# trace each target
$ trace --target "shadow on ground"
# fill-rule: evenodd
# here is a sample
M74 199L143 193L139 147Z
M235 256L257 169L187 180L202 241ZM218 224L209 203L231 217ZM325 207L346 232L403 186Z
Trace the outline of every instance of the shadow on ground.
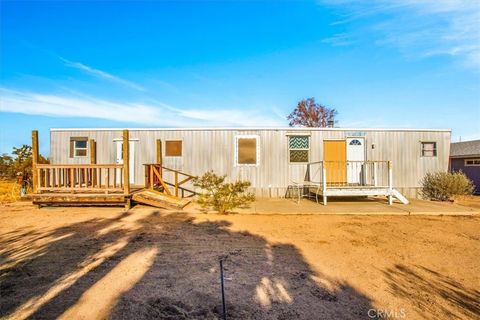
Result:
M468 288L451 278L435 271L421 266L415 266L411 267L398 264L384 272L392 294L397 297L403 299L413 306L426 318L436 319L440 318L451 319L480 319L480 291L476 289Z
M363 319L372 307L370 299L347 284L330 281L327 276L313 272L293 245L271 245L261 237L246 233L228 231L228 222L213 222L195 223L192 218L182 213L167 214L157 211L142 213L134 211L109 219L93 219L48 231L25 227L0 236L0 284L0 316L18 319L29 318L47 319L81 317L87 318L140 319L215 319L221 317L221 305L218 261L225 258L226 274L226 295L229 318L236 319Z

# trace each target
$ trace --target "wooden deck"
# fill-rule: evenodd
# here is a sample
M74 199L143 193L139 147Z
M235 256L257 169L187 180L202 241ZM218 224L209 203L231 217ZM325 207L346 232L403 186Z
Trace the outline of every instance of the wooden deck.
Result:
M88 206L92 205L121 206L130 207L131 194L118 194L113 193L109 194L101 193L78 193L74 194L64 193L42 193L32 195L32 203L38 205L39 207L44 206Z
M129 130L123 130L123 163L109 164L96 164L96 145L95 141L90 141L90 164L38 164L38 131L32 131L32 154L33 188L32 203L40 206L88 206L92 205L119 206L124 206L129 209L133 201L157 207L173 209L181 209L192 200L184 198L196 194L193 190L186 189L184 184L196 177L162 166L161 142L157 140L157 164L145 164L145 186L134 186L129 183ZM165 181L164 173L169 173L173 181Z

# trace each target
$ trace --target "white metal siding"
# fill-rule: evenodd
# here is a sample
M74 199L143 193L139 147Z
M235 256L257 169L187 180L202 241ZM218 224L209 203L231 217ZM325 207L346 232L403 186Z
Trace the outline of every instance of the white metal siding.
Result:
M306 170L306 164L288 164L288 134L291 129L241 129L231 130L211 129L167 130L135 129L130 131L130 139L137 139L135 161L136 166L135 184L144 184L144 170L142 164L155 162L155 139L161 139L164 150L166 140L183 140L182 157L163 157L164 166L199 176L210 169L219 174L226 174L230 180L239 179L250 180L258 196L266 196L283 197L291 181L303 181ZM394 186L409 197L415 197L421 179L426 172L447 171L450 142L450 131L376 130L358 130L365 132L367 160L392 160L393 166ZM89 163L89 156L81 158L69 158L70 137L87 137L97 141L97 163L115 163L114 139L122 139L122 129L104 130L57 130L51 130L51 161L56 164ZM234 165L235 135L259 135L260 151L260 166L238 167ZM323 139L345 139L352 129L309 130L304 128L303 132L310 132L310 161L320 161L323 157ZM437 157L421 157L421 141L437 141Z

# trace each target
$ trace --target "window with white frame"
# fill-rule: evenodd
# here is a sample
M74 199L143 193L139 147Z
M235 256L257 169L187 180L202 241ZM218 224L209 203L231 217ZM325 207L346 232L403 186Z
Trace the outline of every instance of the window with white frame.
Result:
M288 137L289 157L289 163L309 163L310 141L310 137L308 136L293 135Z
M71 137L70 140L70 157L83 157L87 156L88 144L88 138L86 137Z
M464 161L464 165L467 166L480 166L480 158L476 159L465 159Z
M435 142L421 142L421 153L422 157L436 157L437 155L437 143Z
M238 166L255 166L259 164L260 158L260 154L259 137L255 135L240 135L235 137L235 164Z

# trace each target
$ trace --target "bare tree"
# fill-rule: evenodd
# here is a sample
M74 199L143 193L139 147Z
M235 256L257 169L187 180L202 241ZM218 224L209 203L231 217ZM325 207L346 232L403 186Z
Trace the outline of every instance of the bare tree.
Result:
M334 109L328 108L318 103L316 103L314 98L302 99L304 100L299 101L295 109L288 115L287 119L290 120L289 126L318 127L326 127L333 126L334 121L336 116L338 112Z

